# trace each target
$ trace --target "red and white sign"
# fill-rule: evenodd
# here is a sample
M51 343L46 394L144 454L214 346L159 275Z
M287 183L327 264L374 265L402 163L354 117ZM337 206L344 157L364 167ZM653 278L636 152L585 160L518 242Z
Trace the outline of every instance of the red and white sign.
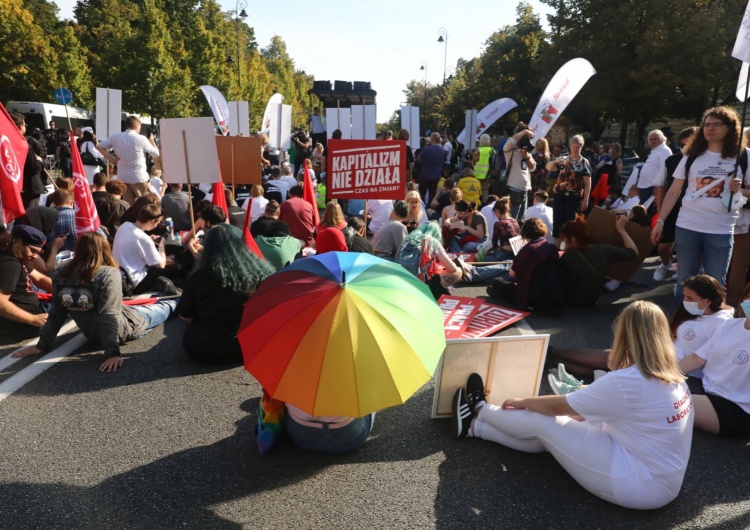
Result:
M476 253L464 252L460 252L456 253L452 252L448 252L447 255L452 260L459 257L466 263L473 263L476 258Z
M4 107L0 103L0 197L2 204L4 220L7 224L25 213L25 209L22 202L21 193L23 186L23 169L29 149L28 143L12 120Z
M358 140L333 140L328 141L328 159L327 194L330 199L381 199L402 200L406 193L405 161L406 157L406 141Z
M526 317L530 313L486 303L481 299L442 295L438 302L444 314L445 339L461 339L486 337Z
M76 229L77 235L98 230L101 224L95 206L91 190L87 180L86 175L78 148L75 141L70 141L72 169L74 186L74 198L76 225Z

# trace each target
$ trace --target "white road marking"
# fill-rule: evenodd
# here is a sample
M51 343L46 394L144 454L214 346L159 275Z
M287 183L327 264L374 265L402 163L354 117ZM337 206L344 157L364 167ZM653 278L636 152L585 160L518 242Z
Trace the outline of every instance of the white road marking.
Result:
M1 371L12 365L22 358L13 358L11 354L28 346L36 345L39 339L33 339L25 344L20 348L0 359L0 371ZM71 320L62 327L58 333L58 336L68 333L70 331L77 329L77 327L74 321Z
M86 343L89 340L81 334L78 334L34 363L3 382L0 386L0 401L2 401L14 392L40 374Z

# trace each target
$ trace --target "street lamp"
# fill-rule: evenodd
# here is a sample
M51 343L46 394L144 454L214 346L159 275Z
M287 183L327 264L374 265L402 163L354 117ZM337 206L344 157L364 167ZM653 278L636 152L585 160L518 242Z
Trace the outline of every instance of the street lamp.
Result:
M248 16L245 10L247 6L246 0L237 0L235 14L236 14L237 28L237 47L238 45L237 54L238 80L238 87L241 93L241 70L242 66L241 57L241 50L240 27L241 20L245 20Z
M446 28L441 27L439 30L439 34L438 43L445 43L444 63L444 67L443 82L444 84L446 79L447 61L447 56L448 36L448 32Z
M424 81L426 84L427 70L427 63L425 62L423 62L420 67L420 70L423 71L424 75Z

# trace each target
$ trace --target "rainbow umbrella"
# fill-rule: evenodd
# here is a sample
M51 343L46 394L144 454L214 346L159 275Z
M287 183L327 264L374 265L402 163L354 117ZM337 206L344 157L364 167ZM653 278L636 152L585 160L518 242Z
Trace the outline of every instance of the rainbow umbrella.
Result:
M402 404L432 377L445 346L442 313L426 286L401 266L367 254L331 252L297 261L266 279L246 303L238 337L242 348L246 368L273 398L289 403L314 416L343 416L358 417L392 406Z

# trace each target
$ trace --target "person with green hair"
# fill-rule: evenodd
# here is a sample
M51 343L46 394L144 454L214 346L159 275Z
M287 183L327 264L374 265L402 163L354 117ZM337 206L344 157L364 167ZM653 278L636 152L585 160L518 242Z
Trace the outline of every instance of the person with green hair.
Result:
M241 349L236 336L240 325L244 303L264 279L275 272L273 267L253 254L247 247L240 230L228 224L218 224L206 233L203 250L194 272L187 279L177 311L180 318L189 322L183 336L183 347L188 356L197 361L212 364L241 364L243 360Z
M442 244L442 232L438 222L432 221L420 226L406 236L396 256L395 262L399 263L427 284L436 300L443 294L448 294L448 287L460 280L462 275L461 269L451 260Z

